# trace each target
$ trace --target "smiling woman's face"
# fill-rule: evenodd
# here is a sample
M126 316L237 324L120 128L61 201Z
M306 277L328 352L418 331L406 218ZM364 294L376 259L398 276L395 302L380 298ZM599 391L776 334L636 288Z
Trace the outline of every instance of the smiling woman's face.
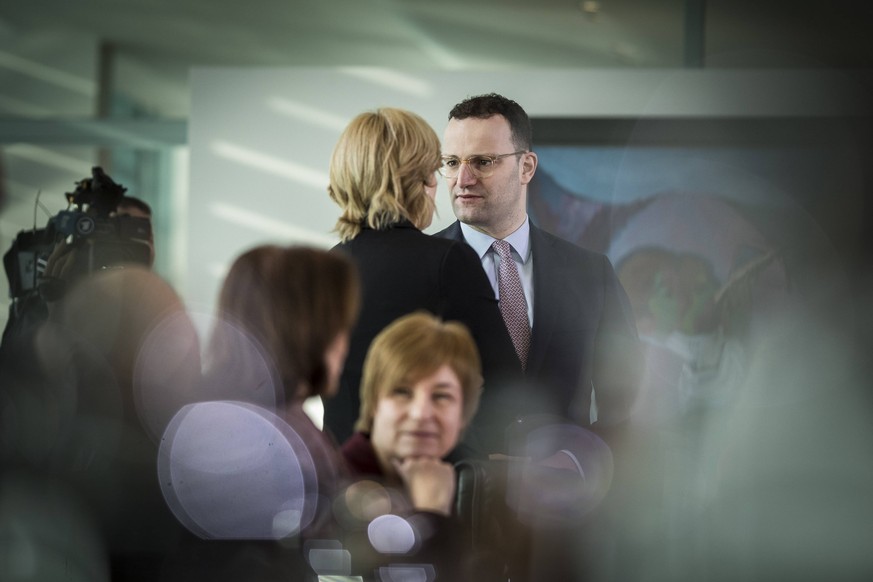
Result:
M382 467L390 471L391 461L395 459L401 460L410 457L430 457L440 459L447 455L457 444L463 425L463 393L458 377L449 365L443 365L434 373L410 384L391 387L381 396L376 406L371 435L371 440Z

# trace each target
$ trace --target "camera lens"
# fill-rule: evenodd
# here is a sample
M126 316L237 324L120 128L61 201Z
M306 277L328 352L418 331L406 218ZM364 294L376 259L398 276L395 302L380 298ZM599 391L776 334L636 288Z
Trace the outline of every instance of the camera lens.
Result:
M90 235L94 231L95 227L95 223L92 217L88 216L81 216L76 222L75 226L77 234L81 236L85 236Z

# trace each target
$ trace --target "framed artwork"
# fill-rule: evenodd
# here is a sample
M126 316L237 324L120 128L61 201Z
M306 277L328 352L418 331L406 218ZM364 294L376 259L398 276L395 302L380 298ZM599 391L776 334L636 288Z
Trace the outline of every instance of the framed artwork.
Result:
M640 407L653 421L730 400L746 368L748 342L768 313L794 295L813 276L814 265L830 261L835 252L831 239L817 219L820 209L845 207L847 220L852 220L851 188L843 187L846 199L831 197L824 206L821 194L857 174L854 160L845 156L840 123L832 119L734 118L702 119L655 118L539 119L533 119L534 139L539 164L527 198L531 219L545 230L609 257L630 299L640 336L647 345L649 371Z

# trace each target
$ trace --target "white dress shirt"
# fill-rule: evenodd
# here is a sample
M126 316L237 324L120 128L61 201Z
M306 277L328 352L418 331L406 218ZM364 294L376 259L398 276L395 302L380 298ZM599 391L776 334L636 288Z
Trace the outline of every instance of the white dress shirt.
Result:
M519 228L504 239L512 246L512 255L519 273L527 305L528 318L532 330L533 327L533 261L530 243L530 231L529 218L527 217ZM461 222L460 226L465 240L479 255L484 270L494 290L495 295L499 300L498 273L500 258L491 247L496 239Z

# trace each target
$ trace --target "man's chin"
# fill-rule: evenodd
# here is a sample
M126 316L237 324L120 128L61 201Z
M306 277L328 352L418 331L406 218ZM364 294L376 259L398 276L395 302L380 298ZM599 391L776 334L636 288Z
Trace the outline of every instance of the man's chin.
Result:
M477 222L477 213L473 211L469 206L457 205L453 205L453 211L457 219L466 224L473 224Z

